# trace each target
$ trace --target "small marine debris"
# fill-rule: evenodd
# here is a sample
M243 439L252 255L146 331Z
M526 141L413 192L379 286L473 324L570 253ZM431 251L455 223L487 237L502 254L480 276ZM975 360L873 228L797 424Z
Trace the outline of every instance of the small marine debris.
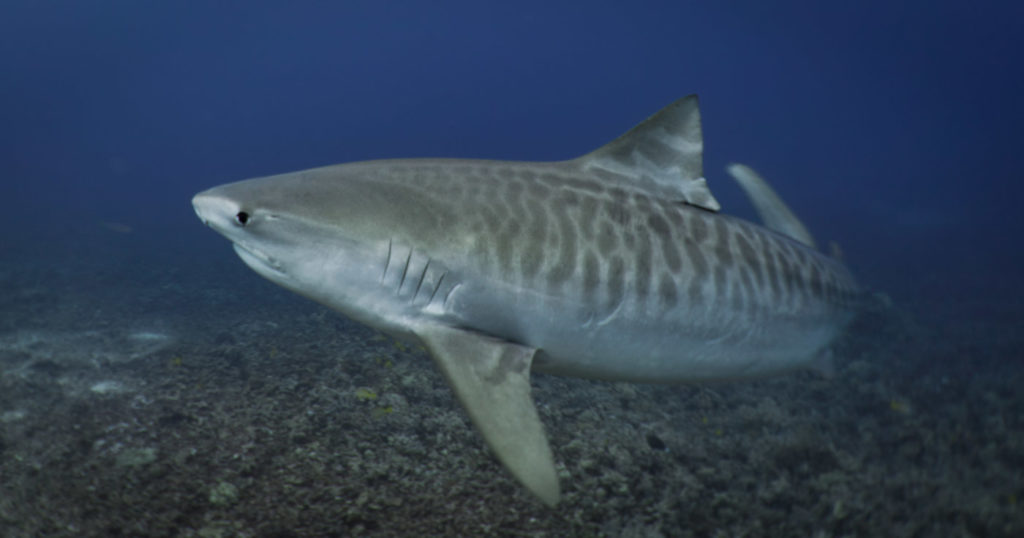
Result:
M833 520L841 520L846 518L849 514L848 510L842 499L837 499L833 504L831 514Z
M209 498L210 503L216 506L225 506L233 504L237 501L239 494L237 486L227 481L221 481L210 489Z
M895 412L900 414L907 415L911 414L912 408L909 402L903 399L897 398L892 398L889 405L890 409Z
M128 354L128 358L133 359L145 357L153 354L167 347L173 342L173 338L169 335L164 333L151 331L137 331L126 335L131 353Z
M201 538L225 538L242 535L240 531L241 527L239 523L234 523L223 521L214 521L198 530L197 535Z
M383 407L378 407L372 410L372 416L375 418L381 418L390 414L394 412L394 406L385 406Z
M117 457L116 464L121 467L132 467L144 465L151 463L157 459L157 449L148 447L146 448L132 448L122 451Z
M123 392L126 390L123 384L120 382L112 380L104 380L106 381L101 381L94 384L90 387L90 391L96 394L103 395L114 394Z
M355 390L355 396L361 401L373 401L378 399L378 394L372 390L364 387L360 387Z
M128 338L135 340L144 341L159 341L166 340L170 337L167 335L162 333L147 331L139 331L128 335Z
M667 447L663 440L652 432L646 435L646 440L650 448L660 451L667 451Z
M6 411L0 414L0 423L8 423L17 421L21 420L27 416L27 413L23 410L13 410L9 411Z

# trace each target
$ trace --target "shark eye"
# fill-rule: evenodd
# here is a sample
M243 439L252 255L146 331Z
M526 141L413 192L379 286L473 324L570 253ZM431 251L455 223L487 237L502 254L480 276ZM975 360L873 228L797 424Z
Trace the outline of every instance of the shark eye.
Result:
M246 211L240 211L235 215L235 219L237 223L241 226L245 226L249 220L250 216Z

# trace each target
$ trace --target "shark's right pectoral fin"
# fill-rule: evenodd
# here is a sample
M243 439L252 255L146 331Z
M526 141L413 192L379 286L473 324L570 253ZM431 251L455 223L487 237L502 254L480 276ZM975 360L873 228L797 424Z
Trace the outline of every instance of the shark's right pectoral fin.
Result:
M468 331L439 325L418 328L415 332L421 339L440 368L473 422L502 463L526 488L549 506L557 504L560 494L552 453L531 396L529 376L531 364L536 350Z

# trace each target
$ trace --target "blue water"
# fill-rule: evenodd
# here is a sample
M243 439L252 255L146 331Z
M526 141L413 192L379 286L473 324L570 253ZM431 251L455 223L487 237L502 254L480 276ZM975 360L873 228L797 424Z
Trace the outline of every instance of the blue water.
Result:
M753 219L753 211L723 170L729 162L748 163L767 177L822 244L834 240L861 281L892 299L900 329L886 316L860 324L859 358L879 368L870 379L891 391L877 397L898 416L916 377L984 380L972 389L935 396L983 434L998 414L1001 436L978 441L977 450L1020 450L1020 398L996 382L1021 379L1024 290L1024 218L1020 213L1024 106L1024 7L1014 2L677 2L138 2L134 1L44 2L13 0L0 7L0 280L5 288L2 361L21 364L28 352L7 337L28 331L105 330L138 320L132 331L175 328L177 342L188 342L209 312L237 316L221 334L248 317L273 320L277 308L304 317L321 311L248 273L221 238L198 223L188 202L194 193L220 183L346 161L398 157L459 157L554 161L578 156L607 142L678 97L699 93L705 138L705 174L724 211ZM982 534L1021 532L1020 486L998 481L977 486L992 502L967 506L934 529ZM0 505L0 529L50 530L29 507ZM24 459L24 419L11 418L0 441L0 457ZM821 526L837 533L878 531L884 522L863 527ZM11 393L0 397L1 413L26 407ZM645 503L622 501L620 514L640 514ZM367 518L338 528L385 529ZM195 513L176 520L182 528L201 528ZM972 398L1001 398L995 412ZM161 365L181 353L159 346ZM1020 459L1002 455L1001 464L1019 471ZM48 489L41 483L14 487L19 493ZM916 353L912 368L899 366L909 348ZM918 422L940 422L916 405ZM599 527L610 533L633 527L604 522ZM922 531L900 522L895 534ZM885 341L872 348L862 343L872 335ZM96 533L94 523L64 522ZM119 525L134 516L113 510ZM281 495L271 484L260 495ZM958 459L935 457L953 468Z

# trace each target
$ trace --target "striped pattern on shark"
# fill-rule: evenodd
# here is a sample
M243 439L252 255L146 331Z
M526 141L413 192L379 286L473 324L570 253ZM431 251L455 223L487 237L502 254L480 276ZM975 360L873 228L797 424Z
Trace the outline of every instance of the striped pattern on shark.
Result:
M749 373L737 367L734 377L765 374L760 365L777 368L790 352L792 335L841 321L856 302L860 290L842 264L790 238L741 220L620 186L624 182L586 176L575 163L537 164L479 161L411 160L370 162L345 171L373 182L378 189L401 191L430 212L414 230L424 236L393 239L381 264L381 285L391 287L413 307L428 306L448 322L518 342L528 342L544 352L533 367L577 376L644 381L691 381L722 378L722 360L738 360L737 348L749 354ZM468 280L464 274L484 275L494 294L507 289L499 310L479 303L478 294L459 289ZM562 345L569 336L586 336L596 348L567 368L543 356L574 353ZM632 350L633 362L606 339L616 339L626 325L632 331L644 331L645 359ZM687 344L689 355L717 362L704 369L677 359L680 344ZM447 282L439 281L437 268L460 258L459 277L447 274ZM440 229L446 234L446 243L416 250L408 244L424 245ZM534 319L519 319L525 309ZM559 321L548 319L555 315L570 317Z
M604 147L574 160L549 163L440 159L384 160L339 165L227 184L196 195L193 203L199 218L232 241L239 256L259 274L373 327L424 343L496 455L524 485L546 503L554 505L560 497L553 458L529 393L530 370L581 377L650 382L687 382L755 377L805 367L828 354L828 346L851 317L863 293L843 264L815 250L810 234L761 177L739 164L729 168L761 214L767 228L722 214L703 177L701 121L695 96L679 100Z

